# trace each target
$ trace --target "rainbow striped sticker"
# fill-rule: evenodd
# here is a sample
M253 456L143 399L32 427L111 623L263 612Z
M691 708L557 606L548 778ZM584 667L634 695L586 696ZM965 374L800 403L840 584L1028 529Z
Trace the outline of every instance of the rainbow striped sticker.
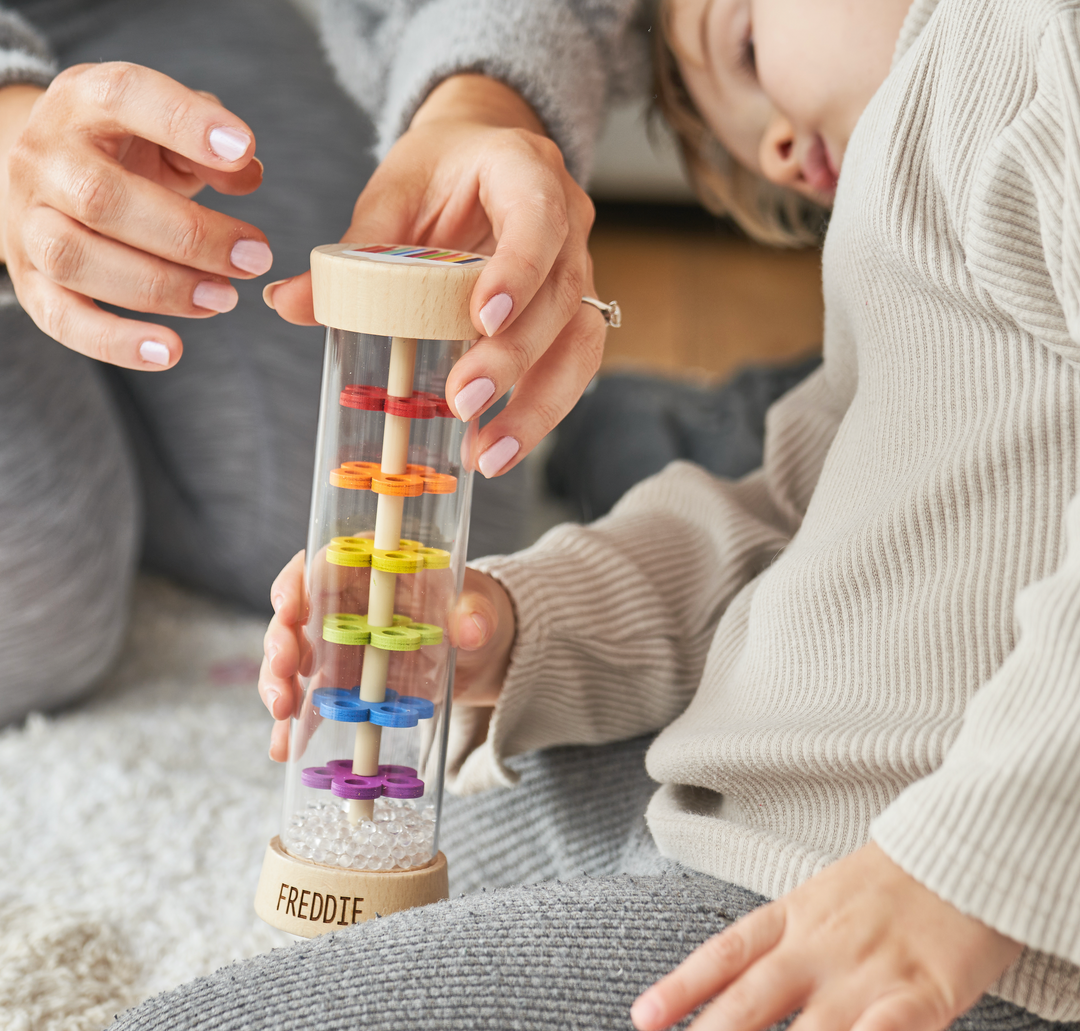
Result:
M467 252L401 245L373 245L346 250L342 254L383 262L413 264L437 263L442 264L469 265L486 261L484 256Z

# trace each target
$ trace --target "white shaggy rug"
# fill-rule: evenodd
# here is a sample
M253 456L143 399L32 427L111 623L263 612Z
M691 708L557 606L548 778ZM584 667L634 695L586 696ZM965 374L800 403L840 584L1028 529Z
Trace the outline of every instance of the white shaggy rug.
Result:
M0 731L0 1031L98 1031L129 1005L234 960L291 942L290 937L263 924L253 913L252 901L265 844L278 828L284 774L267 756L270 721L254 689L265 621L241 616L155 580L142 580L137 587L131 632L119 666L100 689L78 707L54 716L32 715L23 727Z

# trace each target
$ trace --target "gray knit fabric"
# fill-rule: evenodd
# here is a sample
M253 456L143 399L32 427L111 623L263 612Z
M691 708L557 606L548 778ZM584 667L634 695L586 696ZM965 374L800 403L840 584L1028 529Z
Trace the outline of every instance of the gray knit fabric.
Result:
M324 43L345 88L378 122L380 156L395 141L431 88L448 75L467 70L486 74L509 84L529 101L563 152L568 168L579 181L586 181L591 167L593 143L609 102L644 92L648 79L647 28L650 4L637 0L341 0L322 0Z
M439 846L448 857L451 895L549 880L563 880L582 875L600 877L618 873L653 874L673 869L676 864L660 855L644 821L645 808L656 785L646 774L644 757L652 736L598 747L569 747L529 753L509 760L520 778L518 786L466 797L448 795L444 800Z
M110 1026L116 1031L425 1031L630 1031L629 1006L640 992L682 960L693 948L763 901L750 892L684 870L651 877L585 878L468 896L385 918L233 965L143 1003ZM1051 1024L1000 1000L986 999L953 1026L958 1031L1075 1031L1077 1025Z
M679 872L659 877L590 879L481 893L368 922L355 928L236 964L144 1003L112 1024L114 1031L376 1031L523 1031L630 1028L628 1009L639 992L681 960L692 948L761 901L756 896L698 875Z
M397 914L235 964L144 1003L117 1020L113 1031L440 1031L608 1031L630 1028L628 1008L638 993L681 961L697 945L766 900L754 893L686 870L660 857L639 818L648 784L641 764L649 738L598 747L562 748L512 759L520 779L514 791L448 802L441 825L453 883L452 901ZM958 1031L1076 1031L1077 1025L1053 1025L1007 1003L987 998L955 1025ZM522 887L518 882L539 876L567 878Z
M37 32L16 12L0 9L0 87L17 83L47 86L56 73L57 67L47 46Z
M122 423L115 411L99 368L91 361L44 337L12 300L0 306L0 727L44 703L51 708L76 698L103 672L117 651L124 634L130 586L138 553L139 525L135 470Z

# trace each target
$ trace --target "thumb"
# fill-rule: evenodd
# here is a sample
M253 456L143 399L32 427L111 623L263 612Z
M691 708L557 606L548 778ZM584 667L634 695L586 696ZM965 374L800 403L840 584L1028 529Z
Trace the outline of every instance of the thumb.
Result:
M266 304L278 312L281 317L292 324L310 326L317 325L314 315L311 282L311 271L290 278L269 283L263 288L263 299Z
M498 626L498 615L494 606L484 594L466 591L461 596L449 615L448 626L451 645L465 651L478 651L491 641Z

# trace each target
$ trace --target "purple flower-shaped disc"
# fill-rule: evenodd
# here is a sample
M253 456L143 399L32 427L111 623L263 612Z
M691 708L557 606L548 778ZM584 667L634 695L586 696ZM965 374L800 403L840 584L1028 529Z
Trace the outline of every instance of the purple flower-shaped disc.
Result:
M383 793L386 797L402 799L418 798L422 796L424 791L424 782L418 778L393 774L387 774L382 777L384 784Z
M333 778L332 791L336 796L348 799L360 799L369 800L377 798L384 793L384 778L380 776L370 777L364 777L350 774L338 775Z
M320 789L329 789L338 797L349 799L373 799L384 795L391 798L407 799L423 797L425 783L416 776L417 771L411 767L401 765L385 764L379 766L377 775L366 777L352 774L353 764L351 759L330 760L323 766L305 768L301 774L301 781L304 786Z
M335 771L327 766L323 767L311 767L303 769L301 775L301 781L304 786L321 789L331 788Z

